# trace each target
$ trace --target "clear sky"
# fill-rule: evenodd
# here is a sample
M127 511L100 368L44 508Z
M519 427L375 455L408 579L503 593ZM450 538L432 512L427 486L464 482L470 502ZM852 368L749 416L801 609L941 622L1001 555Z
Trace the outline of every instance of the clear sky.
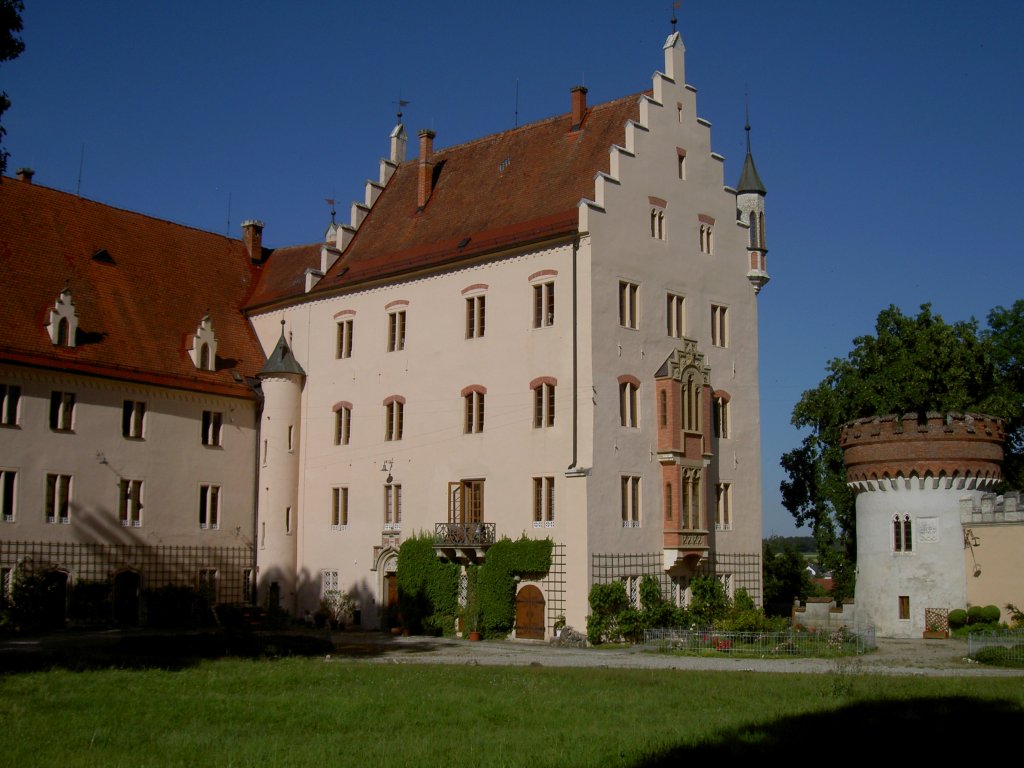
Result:
M26 0L22 57L0 65L0 86L13 101L4 119L10 173L22 165L36 169L35 182L188 225L238 236L243 218L265 220L264 243L271 247L318 241L330 217L324 198L337 197L341 222L385 152L399 98L410 101L403 118L410 132L432 127L438 149L511 127L520 124L568 111L570 87L585 83L592 104L649 88L670 28L671 2L588 0L492 2L340 2L232 0L174 2ZM712 122L712 147L726 158L726 184L736 184L744 154L744 93L749 93L754 156L766 188L769 285L760 294L761 403L765 534L800 534L779 501L779 457L801 441L788 419L799 394L820 382L828 359L848 353L854 337L872 331L877 312L892 303L913 314L926 301L949 321L978 317L1024 296L1019 242L1024 174L1024 54L1019 39L1024 23L1023 2L767 0L685 0L678 16L686 47L686 80L698 89L698 113Z

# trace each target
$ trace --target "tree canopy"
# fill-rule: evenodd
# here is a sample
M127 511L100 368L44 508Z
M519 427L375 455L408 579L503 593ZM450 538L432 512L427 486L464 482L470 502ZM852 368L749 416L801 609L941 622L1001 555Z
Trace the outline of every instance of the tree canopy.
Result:
M21 54L24 49L24 44L18 35L22 29L22 20L21 15L24 9L22 0L0 0L0 62L12 60ZM10 105L6 92L0 92L0 119ZM0 144L0 174L5 173L8 154ZM0 143L6 133L5 129L0 124Z
M783 455L781 463L789 478L781 483L782 502L800 525L809 525L817 542L820 562L832 571L839 596L852 595L856 545L854 499L846 484L843 456L839 443L840 427L849 420L893 413L980 412L1004 418L1009 436L1002 475L1009 486L1021 487L1022 474L1024 391L1024 300L1017 300L1011 308L996 307L988 314L988 327L982 330L975 319L948 324L925 303L916 317L906 316L894 305L882 311L876 320L875 334L856 338L849 356L829 361L826 376L814 389L805 391L793 410L792 424L809 430L799 447Z

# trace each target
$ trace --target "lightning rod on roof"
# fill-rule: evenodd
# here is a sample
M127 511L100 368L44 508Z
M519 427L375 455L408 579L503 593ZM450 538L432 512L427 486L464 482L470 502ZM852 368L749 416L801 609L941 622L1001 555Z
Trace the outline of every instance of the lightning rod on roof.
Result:
M517 127L518 125L519 99L519 79L517 76L516 80L515 99L515 105L514 126Z
M230 189L228 194L227 209L226 234L227 237L230 237L231 229L231 193Z
M80 192L82 176L84 161L84 141L81 146L80 155L80 161L78 177L76 191L76 196L80 196Z

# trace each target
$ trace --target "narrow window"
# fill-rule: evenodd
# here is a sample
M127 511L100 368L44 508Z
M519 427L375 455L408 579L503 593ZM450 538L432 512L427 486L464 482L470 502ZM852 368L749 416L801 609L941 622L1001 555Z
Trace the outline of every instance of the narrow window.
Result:
M348 358L352 356L353 341L354 321L350 318L337 323L336 350L336 359L343 359Z
M387 351L391 352L404 350L406 337L406 310L399 310L388 313L388 340Z
M913 551L912 522L909 515L905 515L903 522L903 537L904 551L909 552Z
M633 381L622 381L619 386L620 390L620 426L634 428L639 427L638 416L638 400L637 395L638 387Z
M348 445L350 441L351 421L351 407L344 405L335 410L335 430L334 441L335 445Z
M58 323L57 334L57 346L70 346L70 325L67 318L61 318Z
M684 297L670 293L666 296L666 329L668 337L673 338L682 338L685 334L685 306Z
M75 393L53 391L51 395L49 421L51 430L68 432L73 431L73 418L75 403Z
M464 433L469 434L482 432L484 427L484 415L485 393L477 389L464 393Z
M402 514L402 496L401 485L398 484L384 485L384 531L396 531L401 530Z
M683 380L681 389L682 407L682 430L690 432L701 432L700 405L700 400L702 385L691 372Z
M199 511L199 524L201 529L207 529L214 530L219 529L219 517L220 505L219 501L220 493L220 486L211 484L201 484L200 488Z
M669 483L665 483L665 519L670 522L673 518L673 500L672 485Z
M713 255L714 249L714 243L713 226L709 223L701 223L699 229L699 241L700 251L705 254Z
M348 509L349 489L346 487L336 487L332 489L332 496L330 526L332 530L346 530L348 526Z
M14 426L18 425L19 407L21 392L20 386L0 384L0 425L5 426Z
M289 425L287 431L287 443L288 451L292 452L294 448L293 438L294 439L294 425Z
M554 477L533 477L533 527L538 528L554 528Z
M555 285L553 281L542 283L534 284L532 288L533 292L533 327L536 328L552 326L554 322L555 292Z
M729 436L729 402L723 396L715 396L713 406L713 417L714 421L713 425L714 437L726 440Z
M200 359L199 368L202 370L212 370L210 358L210 349L208 344L202 343L200 351Z
M479 338L485 336L486 318L486 297L482 295L478 296L466 298L466 339Z
M638 285L624 281L619 281L619 321L621 326L632 329L638 328Z
M668 416L667 393L665 390L661 390L659 399L660 413L660 426L667 426L668 422Z
M201 441L203 445L208 446L217 447L221 445L221 436L223 416L222 412L207 411L203 411Z
M718 483L716 486L716 530L732 530L731 511L731 483Z
M911 552L913 548L912 521L909 515L905 515L901 516L897 514L893 518L893 546L894 552Z
M396 399L385 402L385 441L394 441L401 440L403 435L404 421L404 403Z
M640 476L622 476L621 481L621 515L623 528L640 528Z
M69 512L70 508L71 476L58 474L46 474L46 503L45 512L46 522L50 524L70 524Z
M119 486L119 522L124 527L141 527L142 523L141 517L143 485L142 481L122 479Z
M144 402L133 401L125 400L123 404L122 425L122 431L123 437L133 439L143 439L143 429L146 406Z
M721 347L728 347L728 332L727 307L718 305L711 305L711 340L712 346Z
M17 472L12 470L0 470L0 511L2 511L2 518L3 522L15 522L16 498L15 493Z
M287 506L285 510L284 520L285 526L285 531L286 535L291 535L292 531L292 506Z
M911 618L910 609L910 597L905 595L903 596L898 596L898 618L901 620L908 620Z
M686 155L685 151L681 149L677 149L677 167L678 177L681 181L686 179ZM681 107L680 109L680 115L681 113Z
M539 382L533 387L534 403L533 424L534 428L540 428L553 427L555 423L555 384L550 382Z

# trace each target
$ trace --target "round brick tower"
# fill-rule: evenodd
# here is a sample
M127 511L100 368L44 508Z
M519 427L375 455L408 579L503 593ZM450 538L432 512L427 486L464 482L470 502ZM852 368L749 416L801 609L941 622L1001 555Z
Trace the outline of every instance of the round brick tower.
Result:
M840 441L847 470L847 483L856 495L857 553L856 613L858 623L873 623L880 637L922 637L929 609L953 609L966 607L966 585L963 561L963 532L960 521L960 499L980 497L999 481L1005 435L1002 420L985 415L928 413L925 419L913 414L884 416L853 421L842 427Z

